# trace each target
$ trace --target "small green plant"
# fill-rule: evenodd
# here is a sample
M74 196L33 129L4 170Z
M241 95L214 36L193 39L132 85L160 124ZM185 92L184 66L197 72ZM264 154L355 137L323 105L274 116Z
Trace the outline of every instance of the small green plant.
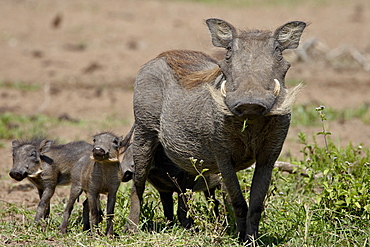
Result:
M325 142L325 147L321 148L315 143L312 145L306 145L304 150L308 150L306 162L313 170L320 171L320 187L317 188L319 192L316 197L317 206L327 208L326 216L332 219L344 215L349 215L361 217L365 219L370 219L370 175L369 150L364 151L361 145L355 146L351 143L345 148L338 147L327 137L332 134L326 130L324 122L326 121L324 110L325 106L321 106L316 109L322 121L322 131L317 133L317 135L322 135ZM300 136L302 144L306 142L305 138L302 134Z
M243 126L241 132L244 132L245 130L248 126L247 122L248 120L249 119L245 119L243 123Z
M321 105L321 106L316 108L316 110L319 114L322 124L322 131L317 133L317 135L323 135L325 143L325 146L327 150L328 153L329 151L327 137L328 136L332 135L331 134L330 132L326 131L325 124L326 119L324 111L325 107L326 106Z
M208 171L210 169L204 168L202 168L203 162L205 161L201 160L200 159L199 164L197 164L198 162L198 160L192 157L190 158L190 162L191 162L193 167L198 174L195 178L195 181L199 179L200 177L204 180L208 193L210 193L210 192L206 178L204 177L204 173ZM200 169L203 169L201 171L198 169ZM200 167L198 168L197 166L198 166Z

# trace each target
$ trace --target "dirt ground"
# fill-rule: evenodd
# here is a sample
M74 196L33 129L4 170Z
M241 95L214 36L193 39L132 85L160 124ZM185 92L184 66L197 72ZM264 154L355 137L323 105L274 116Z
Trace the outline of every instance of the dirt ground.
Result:
M30 115L40 113L55 117L65 114L72 119L95 121L115 114L128 121L114 131L121 134L127 133L133 120L132 109L132 88L135 76L141 65L163 51L173 49L189 49L203 51L215 56L220 50L212 46L204 20L211 17L222 18L240 28L251 28L274 29L290 20L302 20L310 23L303 36L301 44L309 44L314 38L317 42L307 50L308 59L299 59L296 52L286 54L293 63L286 80L303 81L307 86L298 99L298 104L322 104L337 109L354 108L362 104L370 104L370 8L370 1L364 0L340 1L307 1L303 4L286 5L256 4L249 6L230 6L219 4L205 4L194 1L128 0L69 0L59 1L37 0L0 0L0 82L4 85L11 85L19 82L23 84L40 85L40 90L29 90L21 91L10 87L0 86L0 114L7 112ZM8 173L12 166L11 153L11 140L4 140L5 146L0 164L0 200L35 207L38 201L36 191L27 181L17 182L9 178ZM357 119L345 121L334 121L329 124L334 138L345 145L352 141L356 144L370 145L370 126ZM319 127L295 127L290 130L282 155L299 154L300 145L297 141L297 133L304 130L309 136L320 131ZM71 126L52 129L50 134L65 140L87 139L98 130L88 130L84 132ZM67 197L68 189L58 189L56 197ZM336 55L341 50L350 52Z

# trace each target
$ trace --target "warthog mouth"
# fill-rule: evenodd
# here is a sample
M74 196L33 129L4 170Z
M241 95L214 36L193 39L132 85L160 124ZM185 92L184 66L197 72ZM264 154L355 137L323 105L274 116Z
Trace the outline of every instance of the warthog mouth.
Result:
M116 157L110 157L110 155L108 154L100 155L94 154L90 156L91 160L98 161L98 162L101 161L118 162L119 162L119 159Z

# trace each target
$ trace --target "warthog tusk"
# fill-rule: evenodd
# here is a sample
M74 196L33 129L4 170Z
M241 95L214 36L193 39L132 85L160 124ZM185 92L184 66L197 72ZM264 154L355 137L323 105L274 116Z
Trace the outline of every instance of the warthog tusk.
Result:
M38 175L42 173L42 169L37 170L35 173L34 173L27 176L33 178L38 176Z
M275 84L274 91L274 96L277 97L280 91L280 82L276 79L274 79Z
M226 97L226 80L225 80L223 81L222 82L220 88L221 95L224 97Z
M116 157L112 158L108 158L108 161L111 162L119 162L119 159ZM94 161L98 161L99 163L99 160L96 160L92 154L90 157L90 159Z

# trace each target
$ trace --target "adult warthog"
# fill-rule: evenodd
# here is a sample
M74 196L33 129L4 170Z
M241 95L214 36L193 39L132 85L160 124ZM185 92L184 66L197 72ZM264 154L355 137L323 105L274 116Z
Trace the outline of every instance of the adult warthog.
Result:
M291 112L290 107L301 86L287 91L284 81L290 65L282 56L283 50L297 48L302 32L306 26L305 22L295 21L287 23L273 31L249 30L238 32L231 24L219 19L208 19L206 22L211 33L213 45L227 49L224 59L218 62L204 53L192 51L167 51L147 63L140 70L136 79L134 93L134 110L136 126L133 144L134 160L136 168L131 198L131 208L125 230L135 230L139 222L140 208L146 179L157 147L160 143L169 159L174 163L191 174L197 174L188 158L192 157L203 161L201 169L208 169L208 173L221 172L236 217L237 229L240 240L247 241L257 238L258 228L264 201L269 186L273 166L281 151L290 124ZM250 194L249 209L243 196L237 177L236 172L255 164L255 169Z

